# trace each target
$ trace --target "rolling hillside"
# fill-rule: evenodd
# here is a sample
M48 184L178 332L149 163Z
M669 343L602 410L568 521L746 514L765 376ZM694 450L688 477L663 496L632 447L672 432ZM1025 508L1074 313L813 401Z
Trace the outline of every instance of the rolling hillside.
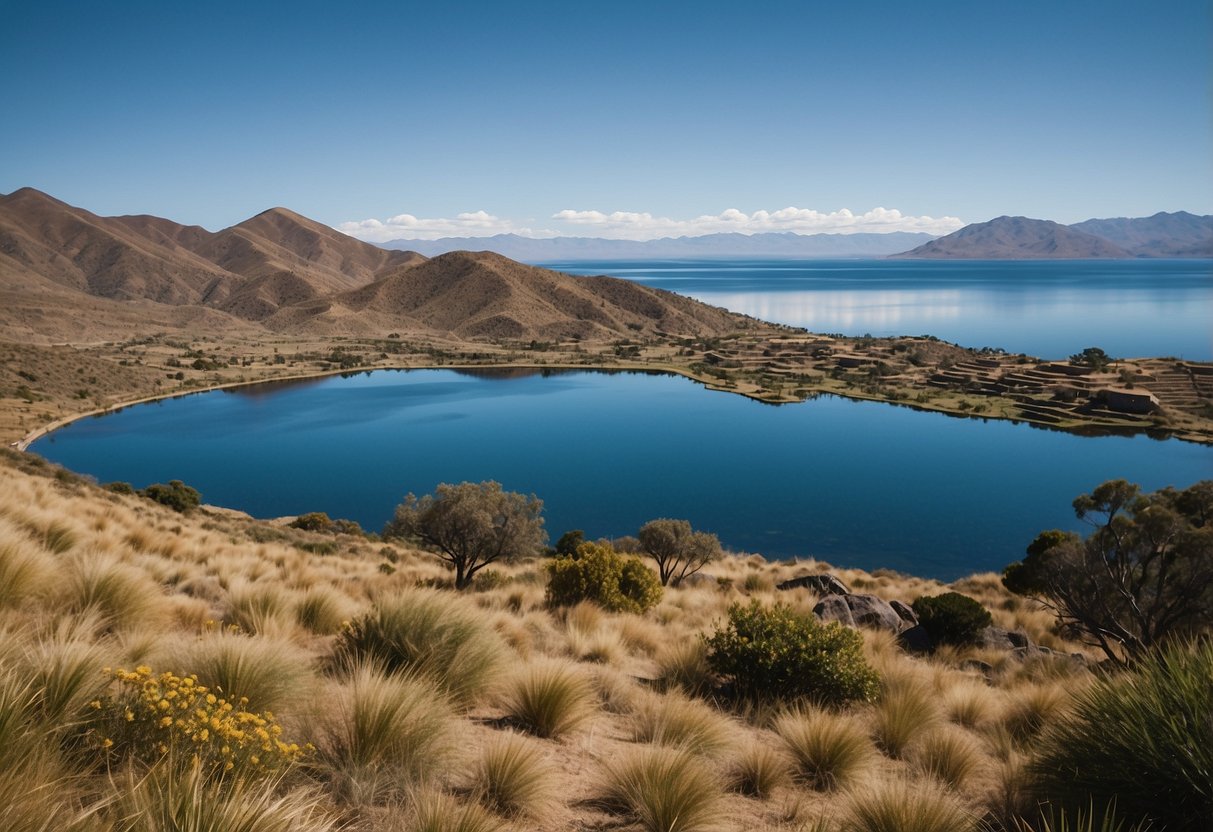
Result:
M614 338L657 331L682 335L712 335L751 327L754 321L673 294L606 277L582 278L520 264L494 253L453 252L430 260L414 252L388 250L363 242L283 208L274 208L218 233L152 216L101 217L28 188L0 197L0 339L73 342L103 340L146 332L188 328L191 332L385 335L394 332L486 339Z

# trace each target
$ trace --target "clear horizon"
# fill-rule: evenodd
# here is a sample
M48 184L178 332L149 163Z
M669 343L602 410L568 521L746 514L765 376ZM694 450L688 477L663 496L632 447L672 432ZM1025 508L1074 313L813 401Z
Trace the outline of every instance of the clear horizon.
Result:
M9 9L0 39L0 88L6 100L6 128L0 136L0 193L28 185L100 214L149 213L218 230L278 204L370 241L501 234L649 239L732 231L818 233L917 231L941 234L1004 214L1072 223L1095 217L1148 216L1162 210L1213 214L1213 17L1208 3L1186 0L1155 7L1117 0L990 7L960 2L832 8L777 3L754 7L621 3L588 11L556 4L403 9L396 4L363 4L356 15L319 4L211 4L199 9L144 2L62 9L32 5Z

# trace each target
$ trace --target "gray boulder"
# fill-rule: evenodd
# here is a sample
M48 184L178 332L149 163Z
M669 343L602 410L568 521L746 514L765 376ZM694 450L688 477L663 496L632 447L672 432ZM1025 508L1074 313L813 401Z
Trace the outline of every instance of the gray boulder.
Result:
M828 622L836 621L853 628L857 626L849 605L846 600L848 596L831 594L821 599L814 608L813 612L821 621Z
M873 595L855 594L830 594L820 600L813 611L822 621L838 621L848 626L887 630L897 634L906 628L906 624L889 603Z
M909 627L916 627L919 623L918 618L911 606L899 600L893 600L888 603L891 607Z
M780 590L788 590L800 588L806 588L821 596L836 595L846 596L850 594L850 589L836 577L828 574L819 574L798 577L778 584L776 588Z
M857 625L875 629L887 630L893 633L898 633L905 628L905 623L902 618L889 603L874 595L852 594L844 597L846 602L850 609L854 620Z

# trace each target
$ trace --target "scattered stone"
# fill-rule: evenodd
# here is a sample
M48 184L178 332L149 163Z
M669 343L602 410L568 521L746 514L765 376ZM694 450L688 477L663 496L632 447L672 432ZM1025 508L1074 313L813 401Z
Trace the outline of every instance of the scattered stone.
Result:
M818 574L803 576L785 581L777 585L778 590L789 590L799 588L807 588L819 595L823 596L834 595L845 596L850 594L850 589L840 580L832 575L826 574Z
M907 652L919 654L931 653L933 647L932 642L926 628L921 625L916 625L904 630L898 635L898 642L900 647Z
M845 600L847 596L832 594L821 599L813 609L813 613L821 620L825 622L836 621L853 628L857 626L850 607Z

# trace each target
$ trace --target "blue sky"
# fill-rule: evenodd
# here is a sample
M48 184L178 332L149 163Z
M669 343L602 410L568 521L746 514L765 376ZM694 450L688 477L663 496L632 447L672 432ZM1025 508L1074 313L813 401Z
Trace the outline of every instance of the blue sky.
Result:
M371 239L512 231L638 237L725 230L944 230L1004 213L1074 222L1094 216L1140 216L1166 209L1213 213L1213 24L1209 0L883 3L375 3L0 2L0 193L29 185L101 214L151 213L217 230L277 204Z

